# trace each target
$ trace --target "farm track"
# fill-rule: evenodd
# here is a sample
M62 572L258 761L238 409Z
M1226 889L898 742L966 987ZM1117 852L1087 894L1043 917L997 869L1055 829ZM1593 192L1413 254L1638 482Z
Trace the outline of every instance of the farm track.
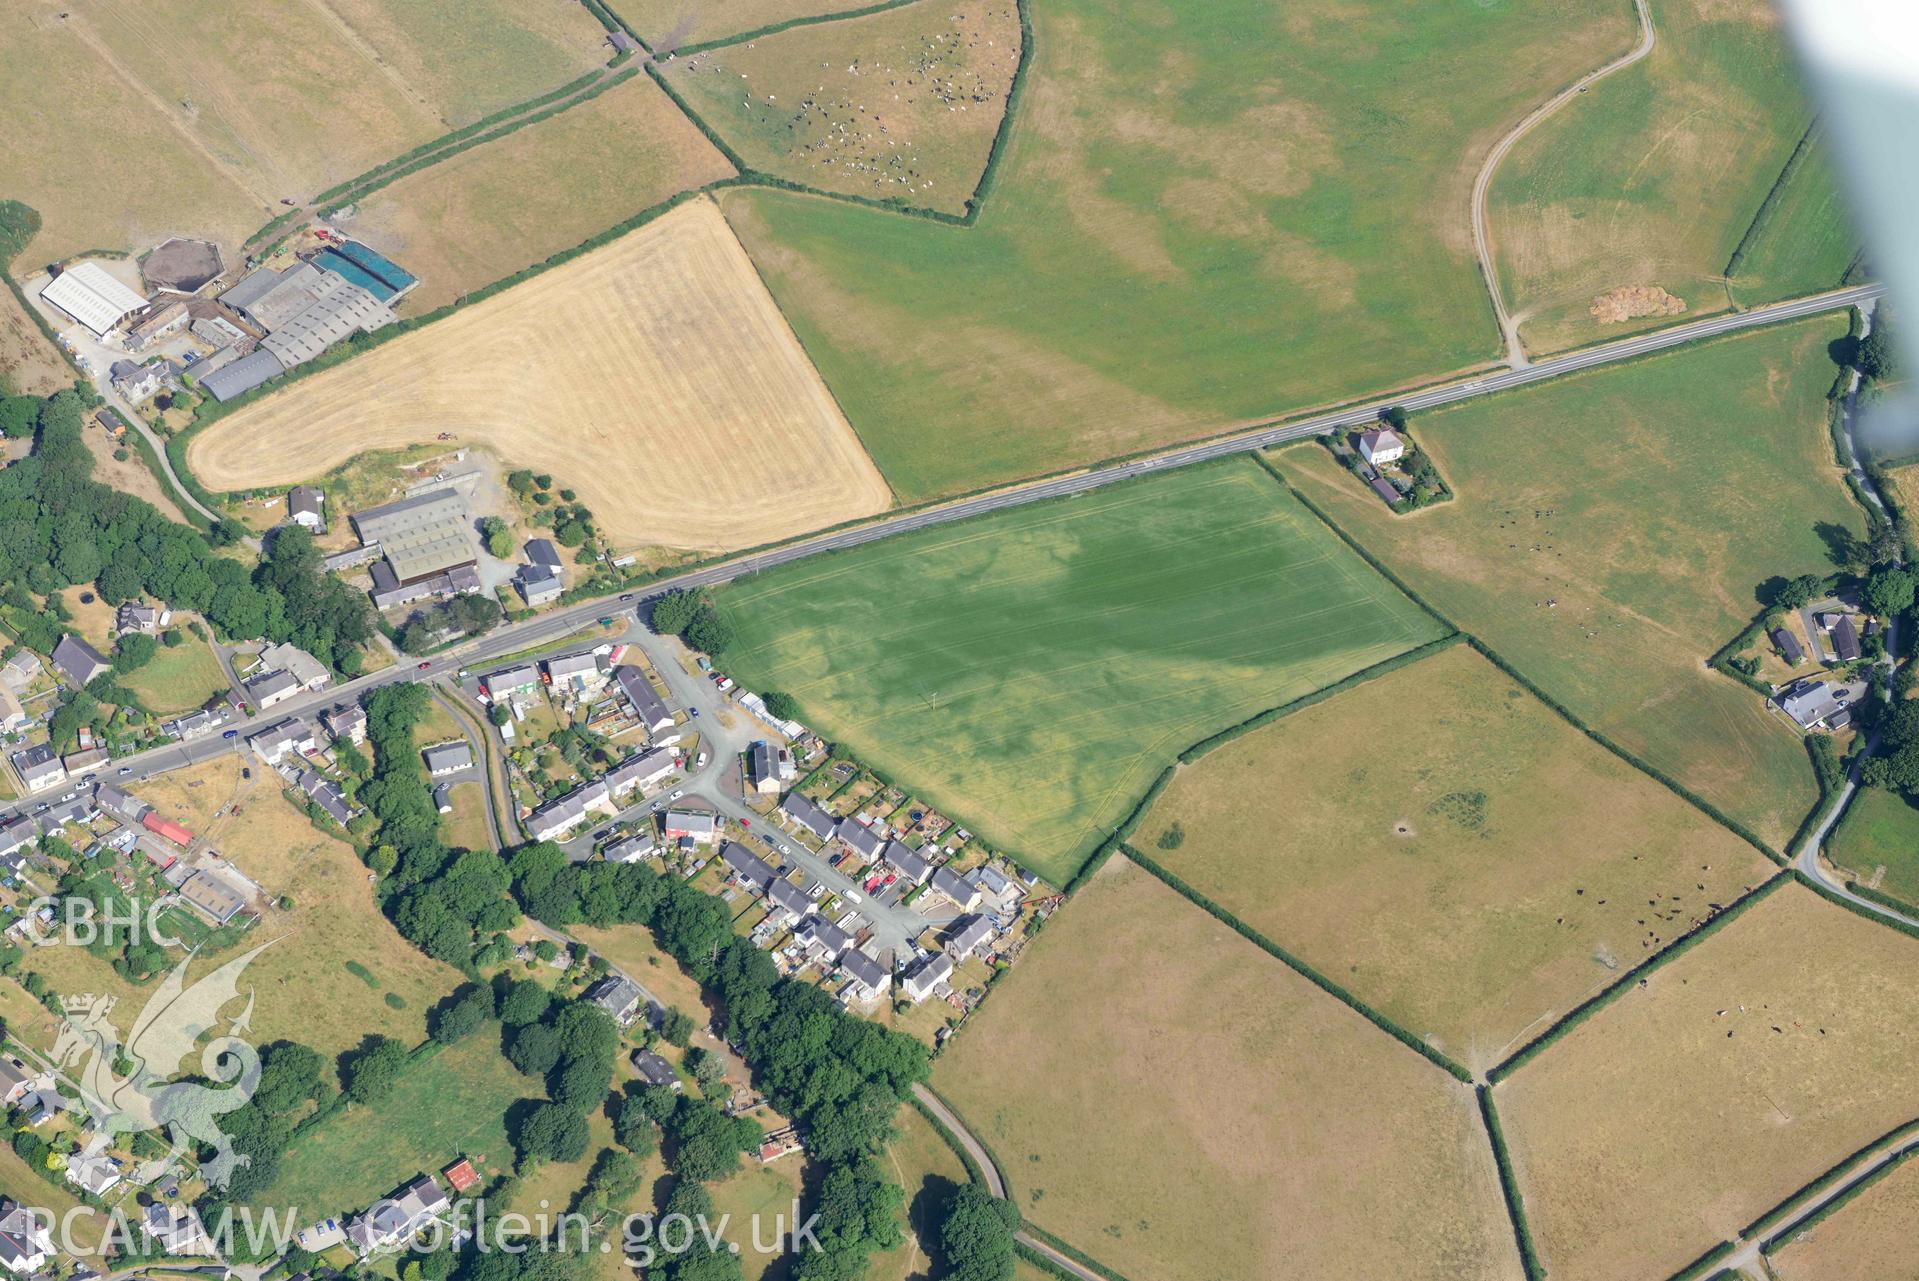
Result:
M1474 247L1507 351L1507 364L1516 370L1529 364L1518 331L1519 318L1509 312L1502 295L1492 252L1487 210L1490 183L1497 168L1514 146L1538 125L1598 81L1647 57L1655 46L1657 37L1646 0L1633 0L1642 30L1640 42L1629 52L1582 77L1527 115L1492 148L1475 178L1471 200L1471 218Z

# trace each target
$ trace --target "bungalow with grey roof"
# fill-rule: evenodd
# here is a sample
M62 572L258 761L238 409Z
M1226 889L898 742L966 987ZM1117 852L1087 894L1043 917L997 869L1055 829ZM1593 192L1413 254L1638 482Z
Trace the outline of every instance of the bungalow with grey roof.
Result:
M355 817L355 812L346 800L344 794L337 784L313 770L303 768L298 776L297 785L304 795L343 828Z
M932 888L949 899L962 911L970 911L978 906L981 896L979 887L953 871L950 866L943 865L933 871L930 878Z
M530 664L521 664L488 675L481 680L490 700L497 701L517 694L531 692L539 687L540 681L538 670Z
M953 961L943 952L922 958L904 971L900 977L901 991L909 1000L916 1004L934 994L950 980L954 972Z
M645 996L639 986L623 976L607 974L585 992L584 999L603 1010L622 1026L627 1026L638 1014Z
M11 856L39 839L40 833L37 825L32 818L26 815L17 815L0 824L0 857Z
M17 1275L39 1274L56 1255L56 1249L48 1227L34 1210L9 1200L0 1200L0 1266Z
M190 741L204 736L222 727L226 722L226 713L224 707L217 710L204 708L161 723L162 731L182 741Z
M115 612L115 630L119 633L151 634L164 626L171 612L139 601L128 601L121 604Z
M769 905L769 916L778 918L775 924L785 926L794 925L813 911L814 904L811 898L789 880L775 876L766 887L766 898Z
M515 578L515 587L529 608L538 608L557 601L565 591L563 581L558 575L543 567L535 565L521 567Z
M828 963L837 961L853 944L853 937L837 926L816 915L805 918L794 932L794 942L812 958Z
M850 817L839 822L834 837L864 862L870 863L876 858L886 842L884 837L873 829L860 824L856 819Z
M638 1075L648 1086L679 1091L683 1090L683 1082L667 1060L655 1053L640 1049L633 1054L632 1061Z
M949 932L946 945L949 952L959 961L978 954L992 943L998 932L995 922L989 917L982 914L964 916L956 921Z
M661 748L627 758L605 775L604 781L615 799L634 789L648 787L670 776L677 767L672 751Z
M274 724L247 738L248 746L267 764L277 764L289 754L301 755L316 750L317 742L312 727L302 718L294 717Z
M763 892L775 878L774 869L743 846L734 842L727 842L723 847L720 854L721 861L741 883L756 892Z
M303 692L301 684L293 673L285 670L272 670L254 676L242 682L247 694L259 710L265 710L297 696Z
M895 840L888 843L883 853L883 860L893 867L900 877L914 885L923 885L934 871L932 863L902 842Z
M471 768L475 760L470 745L463 739L426 747L421 753L430 777L440 777Z
M857 950L849 950L839 958L840 969L849 981L841 993L842 998L863 1004L877 999L891 988L892 980L891 966L874 959Z
M366 735L367 717L364 708L357 701L332 707L321 714L321 721L328 734L336 741L343 739L354 744L363 743Z
M602 853L606 861L628 863L637 862L655 853L656 842L651 829L646 830L617 842L605 848Z
M552 688L579 696L597 690L605 684L606 675L600 667L599 656L591 652L559 656L546 660L545 667Z
M51 658L56 669L74 684L82 686L111 670L110 662L84 640L72 634L63 636L52 652Z
M648 731L654 733L669 728L675 723L673 715L648 678L639 668L624 664L616 669L614 675L635 715Z
M608 788L603 781L596 781L580 787L535 810L528 816L526 823L535 840L565 839L565 835L581 824L592 810L602 810L610 815L613 811Z
M782 798L779 807L781 812L823 841L831 840L838 822L826 811L808 798L794 790Z

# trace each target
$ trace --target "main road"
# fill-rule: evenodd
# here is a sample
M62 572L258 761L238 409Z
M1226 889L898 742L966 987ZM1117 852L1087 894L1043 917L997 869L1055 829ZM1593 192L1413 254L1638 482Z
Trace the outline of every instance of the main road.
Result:
M1383 410L1393 406L1419 411L1466 401L1625 361L1704 339L1871 302L1883 295L1882 286L1868 284L1690 322L1487 375L1288 422L1267 425L1173 451L895 515L747 555L651 583L642 590L645 595L717 585L773 567L992 512L1087 492L1134 478L1376 422ZM280 704L262 723L311 712L396 681L454 675L460 670L485 666L508 655L561 640L631 598L633 593L578 603L541 617L500 627L482 639L417 665L402 664ZM212 737L164 746L116 760L111 768L126 771L125 778L138 779L203 761L240 747L241 738ZM31 797L0 806L0 814L34 807L41 798Z

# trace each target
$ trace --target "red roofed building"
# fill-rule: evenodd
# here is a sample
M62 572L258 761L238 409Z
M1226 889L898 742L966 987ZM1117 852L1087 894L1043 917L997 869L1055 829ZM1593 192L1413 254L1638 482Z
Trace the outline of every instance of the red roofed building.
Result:
M480 1184L480 1178L469 1159L461 1158L443 1170L442 1173L456 1193L463 1193Z
M142 824L150 831L184 848L190 847L194 839L193 834L182 826L161 816L156 812L150 811L142 818Z

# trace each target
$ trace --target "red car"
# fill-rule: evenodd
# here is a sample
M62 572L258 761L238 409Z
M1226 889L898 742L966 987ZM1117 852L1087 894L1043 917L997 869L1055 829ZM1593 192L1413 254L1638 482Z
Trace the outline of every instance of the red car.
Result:
M743 828L750 828L751 824L750 820L745 818L740 818L740 822Z
M430 662L424 661L417 665L417 670L426 670L431 666Z

